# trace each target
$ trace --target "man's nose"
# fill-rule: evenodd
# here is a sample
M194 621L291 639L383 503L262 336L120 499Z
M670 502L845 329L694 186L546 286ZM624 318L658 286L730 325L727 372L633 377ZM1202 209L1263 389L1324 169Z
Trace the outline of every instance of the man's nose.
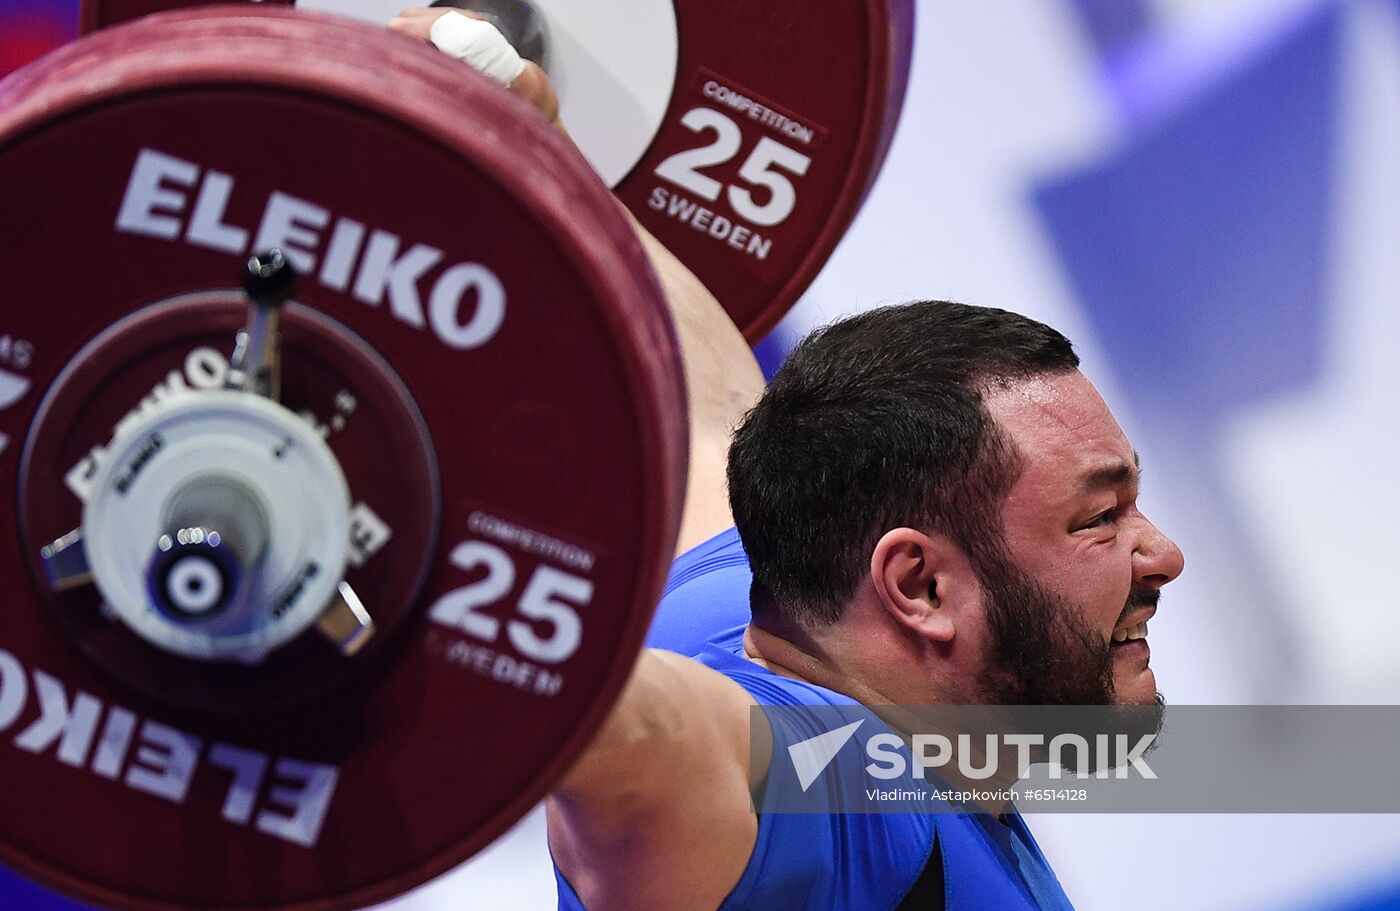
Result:
M1144 517L1142 535L1134 553L1134 576L1136 581L1160 587L1170 582L1180 575L1184 567L1184 555L1175 542Z

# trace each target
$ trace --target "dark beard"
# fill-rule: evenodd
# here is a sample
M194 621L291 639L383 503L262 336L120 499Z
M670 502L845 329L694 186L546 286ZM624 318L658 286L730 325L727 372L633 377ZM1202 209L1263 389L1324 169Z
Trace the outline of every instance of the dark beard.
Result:
M1140 735L1161 733L1166 703L1160 693L1147 705L1118 705L1114 697L1112 649L1064 599L1047 590L1006 560L998 559L980 575L987 594L989 624L993 642L989 663L980 683L981 695L986 704L1028 707L1053 705L1057 709L1014 711L1011 725L1023 731L1040 731L1048 742L1057 734L1076 733L1092 744L1096 734L1126 735L1133 744ZM1124 744L1114 738L1107 756L1083 757L1064 763L1069 771L1096 771L1105 758L1110 769L1122 763L1117 749ZM1151 587L1134 587L1124 607L1123 617L1136 608L1157 604L1159 593Z
M987 595L988 617L993 647L981 684L986 702L1007 705L1115 705L1111 646L1064 599L1046 589L1000 554L985 558L977 571ZM1156 606L1159 596L1158 590L1145 585L1131 589L1121 617L1142 606Z
M1108 705L1113 703L1113 662L1109 645L1057 595L1048 591L1000 555L988 561L994 565L977 568L985 591L992 647L980 686L985 703L1007 705Z

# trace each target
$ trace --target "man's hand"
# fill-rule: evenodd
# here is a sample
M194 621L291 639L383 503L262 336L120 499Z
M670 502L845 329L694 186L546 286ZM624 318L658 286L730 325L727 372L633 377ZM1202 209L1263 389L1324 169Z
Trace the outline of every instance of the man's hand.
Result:
M414 7L405 9L390 22L391 29L434 45L454 56L458 56L454 49L438 44L444 31L440 27L434 35L434 28L444 16L458 15L486 23L486 18L472 11L452 8L430 8ZM508 88L541 111L552 124L562 130L557 96L547 76L541 68L532 61L524 60L522 69L507 82ZM470 65L472 61L459 56Z
M430 33L432 25L443 15L455 11L450 8L415 8L404 9L390 22L390 28L405 34L431 43ZM472 18L482 19L482 17L469 11L459 11Z

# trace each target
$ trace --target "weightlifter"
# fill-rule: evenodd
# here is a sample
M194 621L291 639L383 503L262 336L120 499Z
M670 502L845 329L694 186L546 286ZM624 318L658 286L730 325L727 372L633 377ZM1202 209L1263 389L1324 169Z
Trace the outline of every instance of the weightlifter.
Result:
M1139 471L1135 452L1063 334L1008 311L926 301L865 312L818 331L796 348L765 392L749 349L712 297L671 255L645 239L670 298L686 358L695 446L678 565L715 569L711 584L679 587L662 606L661 623L681 611L719 617L748 605L748 625L714 636L696 658L647 649L610 718L548 801L549 831L563 909L1063 909L1071 906L1020 816L1009 805L959 813L754 814L750 778L773 778L786 757L750 719L754 705L1152 705L1159 701L1145 636L1161 588L1182 572L1182 553L1137 507ZM412 10L394 27L429 40L443 10ZM513 86L554 117L553 95L539 72ZM862 767L838 756L825 774L860 776Z

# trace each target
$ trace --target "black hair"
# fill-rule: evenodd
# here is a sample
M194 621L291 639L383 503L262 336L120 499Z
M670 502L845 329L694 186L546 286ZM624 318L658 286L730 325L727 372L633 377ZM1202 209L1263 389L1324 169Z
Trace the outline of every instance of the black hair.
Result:
M815 331L796 347L737 430L729 452L728 483L733 516L753 570L752 601L756 617L771 610L810 629L835 621L869 569L870 552L886 530L905 526L946 534L966 550L979 572L1005 563L999 506L1022 469L1018 453L987 412L982 391L1003 382L1075 369L1080 362L1068 338L1047 325L1011 312L942 301L921 301L866 311Z

